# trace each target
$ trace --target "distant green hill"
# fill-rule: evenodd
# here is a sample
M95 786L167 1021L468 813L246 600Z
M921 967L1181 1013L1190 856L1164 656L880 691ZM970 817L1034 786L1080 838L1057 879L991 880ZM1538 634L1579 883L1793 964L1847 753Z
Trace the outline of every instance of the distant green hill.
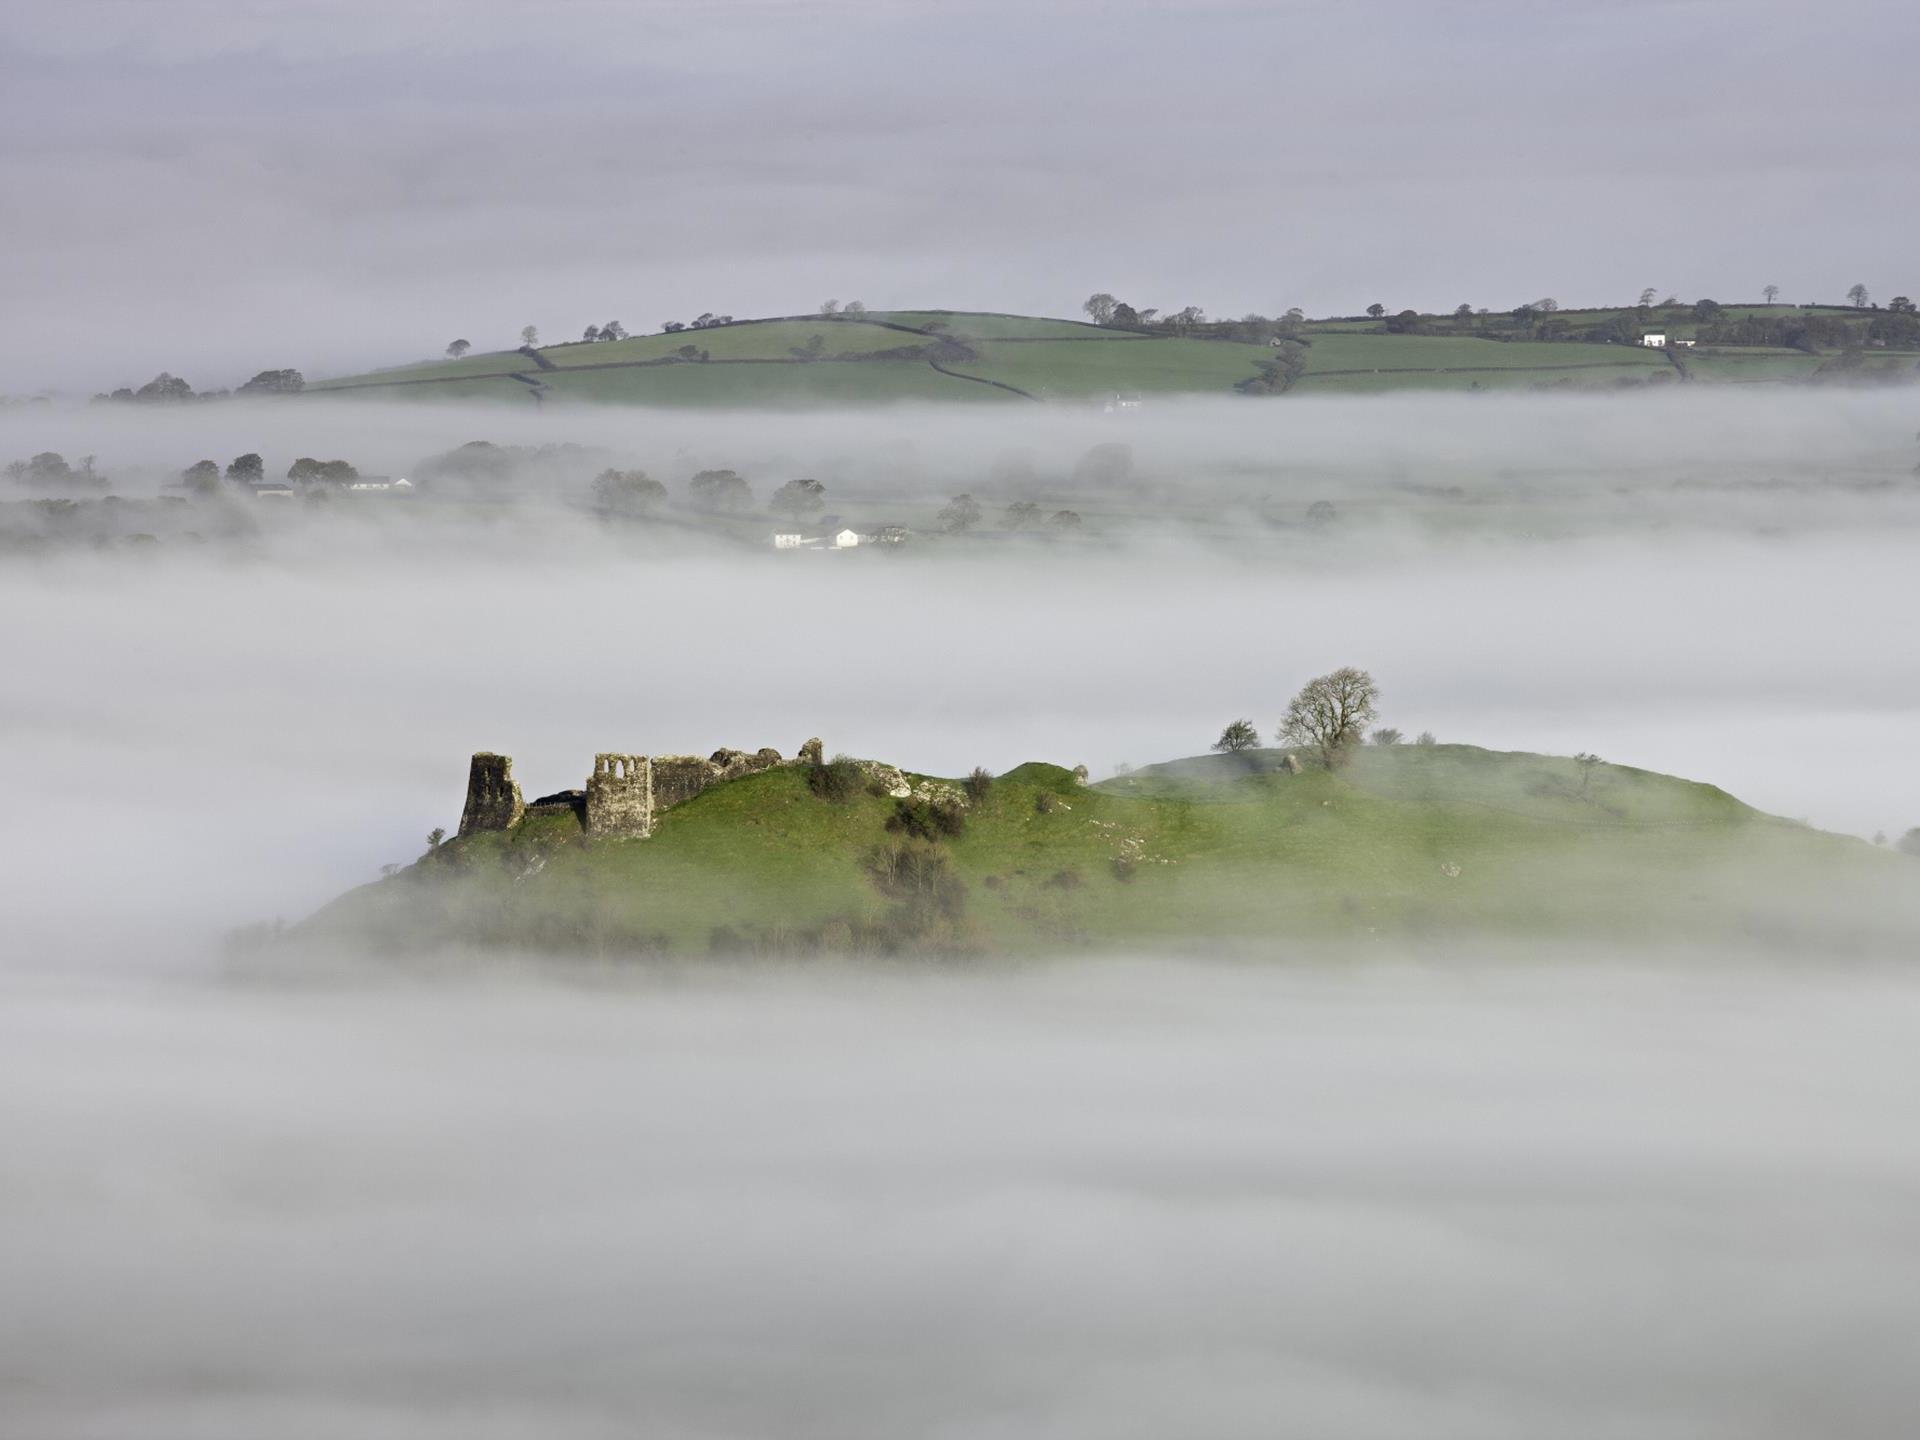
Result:
M605 342L552 345L530 353L506 351L314 382L306 392L528 404L563 401L675 406L779 407L919 401L1103 403L1118 397L1232 393L1274 355L1269 345L1099 327L1068 320L948 311L872 313L862 318L794 317L746 321ZM1453 334L1395 335L1371 325L1328 322L1305 327L1307 371L1296 387L1299 393L1418 388L1466 390L1554 384L1609 386L1677 375L1662 353L1633 346L1566 342L1520 342Z
M663 813L651 839L588 840L572 813L533 813L516 828L453 839L406 870L340 898L295 932L398 950L461 944L604 955L798 949L953 949L989 953L1337 938L1388 941L1476 936L1659 941L1759 939L1800 946L1869 943L1910 920L1920 869L1911 860L1757 812L1715 788L1623 767L1456 745L1366 747L1342 770L1289 773L1279 752L1197 757L1088 786L1061 767L1030 763L1002 776L965 813L961 833L928 843L896 829L902 801L864 791L842 804L814 795L804 770L792 765L722 783Z

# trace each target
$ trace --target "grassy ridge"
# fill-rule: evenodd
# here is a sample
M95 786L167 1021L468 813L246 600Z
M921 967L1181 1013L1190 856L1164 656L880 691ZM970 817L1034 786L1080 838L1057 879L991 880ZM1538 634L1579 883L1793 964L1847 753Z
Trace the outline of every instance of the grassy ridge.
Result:
M1116 395L1229 395L1275 353L1265 344L1104 328L1073 320L950 311L896 311L860 317L784 317L601 342L548 345L534 358L513 350L314 382L309 390L424 398L493 399L525 404L550 400L665 406L836 406L907 401L1036 399L1089 404ZM1826 362L1808 354L1734 348L1667 353L1630 344L1528 339L1510 316L1475 317L1485 334L1426 333L1392 334L1379 322L1348 317L1304 324L1306 371L1294 387L1303 394L1571 386L1598 388L1656 380L1741 383L1805 380ZM1862 367L1870 372L1913 367L1914 352L1868 351ZM1559 311L1578 326L1592 326L1622 311ZM1676 317L1668 329L1676 338L1694 333L1692 319ZM1727 313L1793 313L1790 307L1748 307Z
M1230 394L1273 354L1267 345L1109 329L1069 320L945 311L880 312L861 318L788 317L602 342L547 346L534 358L513 350L314 382L311 391L534 403L536 399L667 406L782 406L1035 398L1087 403L1115 394ZM1307 389L1461 388L1563 381L1595 385L1662 371L1667 363L1658 353L1633 347L1556 343L1512 343L1475 337L1387 335L1372 327L1334 323L1308 327ZM929 365L941 337L959 341L974 354ZM820 359L804 362L797 353L818 342ZM677 354L688 346L701 358L687 362ZM886 359L854 358L903 351Z
M976 948L1017 954L1087 944L1463 935L1668 939L1723 937L1814 923L1844 931L1862 914L1880 914L1912 862L1758 813L1716 789L1636 770L1459 746L1367 748L1341 771L1277 772L1277 754L1197 758L1086 787L1060 767L1030 763L1000 778L944 849L968 891L963 928ZM814 797L796 768L728 782L663 815L652 839L587 843L571 817L532 819L513 832L457 839L409 871L347 895L302 927L307 935L346 935L396 947L455 942L619 953L636 948L703 953L719 926L760 938L799 934L839 919L876 920L888 907L863 868L863 856L897 839L885 829L896 802L870 793L839 805Z

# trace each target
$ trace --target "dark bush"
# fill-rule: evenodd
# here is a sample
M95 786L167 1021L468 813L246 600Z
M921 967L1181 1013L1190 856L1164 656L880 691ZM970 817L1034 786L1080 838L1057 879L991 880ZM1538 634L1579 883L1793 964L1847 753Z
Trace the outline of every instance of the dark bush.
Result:
M969 799L975 803L983 801L990 792L993 782L992 774L982 767L975 767L964 782L964 787Z
M1042 791L1036 797L1036 810L1041 814L1053 814L1062 807L1062 803L1057 796L1050 792Z
M935 841L960 835L965 829L965 810L958 804L949 800L929 800L916 797L897 801L894 814L886 822L886 830L926 841Z
M844 754L834 756L832 760L811 766L806 777L809 788L816 796L836 804L848 803L858 795L864 786L865 778L857 762Z

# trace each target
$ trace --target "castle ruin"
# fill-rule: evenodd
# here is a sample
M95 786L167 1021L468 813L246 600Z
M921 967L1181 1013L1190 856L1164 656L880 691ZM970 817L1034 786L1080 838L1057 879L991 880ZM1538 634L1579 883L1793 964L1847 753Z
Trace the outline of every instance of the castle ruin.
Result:
M471 759L467 797L458 834L511 830L527 815L573 814L588 835L595 838L645 838L653 834L658 814L688 801L715 784L783 766L819 764L824 751L820 739L807 740L794 760L786 760L771 746L752 753L724 748L708 756L650 756L615 753L598 754L584 790L563 791L526 803L512 775L512 758L489 752L477 752Z
M520 822L526 810L520 787L512 778L512 761L510 757L489 752L478 752L471 759L466 801L458 832L463 835L482 830L506 830Z

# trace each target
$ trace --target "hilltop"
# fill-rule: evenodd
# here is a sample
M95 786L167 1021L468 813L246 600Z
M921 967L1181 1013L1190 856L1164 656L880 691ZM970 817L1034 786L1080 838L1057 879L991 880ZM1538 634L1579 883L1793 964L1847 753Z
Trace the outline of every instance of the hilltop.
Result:
M396 874L342 897L293 932L304 938L347 938L393 952L462 944L602 955L843 950L1034 953L1073 947L1336 939L1399 941L1455 936L1657 941L1817 937L1821 945L1868 939L1911 904L1912 860L1760 813L1714 787L1621 766L1456 745L1365 746L1336 772L1271 751L1195 757L1087 785L1082 772L1036 762L970 785L860 761L839 799L820 794L824 765L738 751L657 761L644 826L632 811L595 811L599 827L648 838L594 838L585 792L563 792L509 816L510 761L478 756L464 831ZM589 786L622 785L610 763L640 757L603 757Z
M570 401L669 406L787 407L921 401L1098 404L1122 409L1153 396L1547 388L1607 388L1679 382L1734 383L1889 378L1910 374L1920 362L1920 323L1902 296L1891 310L1785 305L1722 306L1712 301L1587 310L1540 309L1424 315L1408 311L1309 320L1295 312L1276 320L1207 321L1192 310L1153 323L1121 305L1128 323L943 310L838 313L741 320L715 316L651 335L629 336L617 327L580 341L476 354L315 382L305 392L530 403Z

